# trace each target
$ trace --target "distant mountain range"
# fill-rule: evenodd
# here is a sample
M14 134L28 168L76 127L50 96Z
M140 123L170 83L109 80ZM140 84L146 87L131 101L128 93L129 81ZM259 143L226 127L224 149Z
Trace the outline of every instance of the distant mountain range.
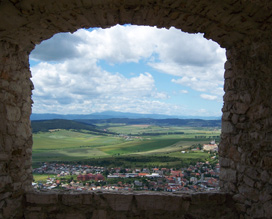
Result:
M65 115L59 114L38 114L34 113L30 116L31 120L42 120L61 119L76 120L97 119L106 119L119 118L138 119L142 118L157 119L192 119L213 120L221 120L221 117L215 117L195 116L175 116L156 114L149 114L129 113L110 111L105 111L105 112L89 114L69 114Z

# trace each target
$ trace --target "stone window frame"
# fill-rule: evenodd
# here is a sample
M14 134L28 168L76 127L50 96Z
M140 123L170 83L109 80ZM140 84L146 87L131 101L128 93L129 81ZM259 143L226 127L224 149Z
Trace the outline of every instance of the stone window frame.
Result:
M73 32L80 28L99 27L104 28L118 24L124 24L147 25L168 28L172 26L185 32L191 33L202 32L207 39L211 39L227 50L227 61L225 65L225 90L222 123L222 140L219 148L221 169L220 180L221 194L225 191L231 194L236 204L232 204L243 218L272 218L271 194L271 172L272 164L271 145L271 93L272 70L271 16L272 2L255 0L235 1L231 0L219 1L214 0L210 1L168 0L164 1L154 0L129 0L125 1L113 0L79 0L60 1L3 0L0 5L0 40L0 85L1 89L0 110L1 117L0 130L1 137L0 164L1 173L0 178L0 217L11 218L15 217L19 218L28 211L32 215L39 215L38 209L48 209L41 215L49 215L55 203L49 209L47 204L40 206L31 202L31 188L32 176L31 165L32 141L31 126L29 118L31 113L31 91L33 87L29 68L28 57L35 45L59 32ZM202 195L203 201L213 194ZM192 200L201 196L193 195L187 199ZM63 195L58 195L57 200L62 200ZM56 211L61 211L63 206L59 206ZM35 193L36 200L41 196ZM147 214L147 209L140 209ZM132 209L126 211L134 214ZM190 201L189 206L195 206ZM113 200L113 204L119 203ZM104 210L97 214L103 214ZM66 200L63 204L67 206Z

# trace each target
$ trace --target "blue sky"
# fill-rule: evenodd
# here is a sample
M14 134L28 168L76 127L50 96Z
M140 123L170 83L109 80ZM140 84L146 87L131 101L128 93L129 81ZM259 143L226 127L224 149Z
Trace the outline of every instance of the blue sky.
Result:
M221 48L215 42L206 40L201 34L188 34L174 28L166 29L159 29L155 27L137 26L128 25L124 26L118 25L107 29L96 28L87 30L81 29L74 33L60 33L36 46L30 56L30 63L33 81L35 88L33 92L33 113L86 114L111 110L123 112L195 116L221 116L221 110L223 102L223 79L225 56L225 50Z

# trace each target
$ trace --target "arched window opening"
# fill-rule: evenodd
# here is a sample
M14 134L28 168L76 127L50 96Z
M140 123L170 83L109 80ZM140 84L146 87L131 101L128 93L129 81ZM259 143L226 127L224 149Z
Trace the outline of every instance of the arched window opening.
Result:
M153 27L126 25L118 25L107 29L94 28L87 30L81 29L74 33L60 33L37 46L30 56L30 62L34 85L32 123L34 143L33 148L33 166L37 173L55 174L59 175L53 187L61 185L61 178L65 178L70 187L81 189L91 187L113 189L105 183L106 176L119 187L154 190L173 191L197 187L197 191L206 191L213 186L200 189L209 178L211 184L217 184L213 180L219 176L217 162L218 156L216 152L211 152L219 143L223 89L223 68L225 60L225 51L214 42L204 39L201 34L188 35L175 28L161 29ZM125 186L127 181L120 179L121 175L132 180L131 186ZM181 125L181 119L189 119L185 125ZM144 181L133 178L147 176ZM157 177L163 178L159 180L149 180ZM201 162L196 164L197 158ZM40 188L45 186L37 184Z

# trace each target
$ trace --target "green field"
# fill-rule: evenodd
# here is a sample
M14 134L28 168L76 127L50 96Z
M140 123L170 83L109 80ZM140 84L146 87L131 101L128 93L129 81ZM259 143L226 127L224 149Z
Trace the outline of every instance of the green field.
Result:
M58 177L57 175L49 174L35 174L34 172L33 176L34 182L44 183L46 182L48 178L63 179L71 179L71 178L75 179L78 177L75 175L62 176Z
M129 137L117 134L100 135L96 134L91 134L87 131L63 130L53 130L49 132L41 132L33 134L33 164L34 166L41 162L55 162L84 161L103 162L103 160L110 163L119 161L128 164L132 157L139 159L144 156L152 158L153 156L160 157L179 158L173 161L176 164L183 160L207 159L208 154L203 152L197 153L190 153L182 154L181 151L189 148L194 145L206 143L215 136L220 136L220 131L213 128L170 127L165 127L145 125L133 125L111 124L108 130L115 133L132 134L136 134L139 136L131 136ZM161 135L152 136L140 135L142 132L149 133L165 133ZM149 158L151 164L170 163L168 162L160 162L160 159L151 161ZM185 134L171 134L171 132L182 132ZM148 163L148 161L143 162Z
M196 135L194 134L201 135L206 135L208 136L217 135L219 132L213 128L209 128L195 127L196 128L188 127L165 126L147 125L134 125L114 124L107 124L109 125L108 130L112 132L127 134L132 134L153 133L169 133L169 134L173 132L183 132L187 135Z

